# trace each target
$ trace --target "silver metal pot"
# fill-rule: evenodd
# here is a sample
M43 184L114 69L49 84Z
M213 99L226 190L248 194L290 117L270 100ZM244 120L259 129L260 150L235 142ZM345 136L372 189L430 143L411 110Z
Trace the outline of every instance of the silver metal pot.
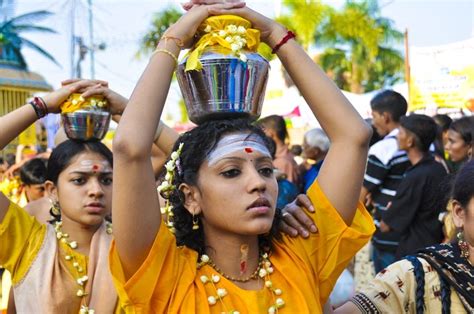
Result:
M74 112L61 114L64 130L69 139L88 141L93 140L102 140L108 130L110 121L111 115L108 111L94 110L87 110L83 109Z
M267 60L257 53L241 51L247 58L247 62L242 61L234 55L226 55L216 51L213 47L207 47L199 59L202 65L202 70L185 71L186 59L179 64L177 71L178 82L185 102L190 120L198 124L209 119L219 119L242 116L257 119L260 115L264 98L269 69L269 64Z

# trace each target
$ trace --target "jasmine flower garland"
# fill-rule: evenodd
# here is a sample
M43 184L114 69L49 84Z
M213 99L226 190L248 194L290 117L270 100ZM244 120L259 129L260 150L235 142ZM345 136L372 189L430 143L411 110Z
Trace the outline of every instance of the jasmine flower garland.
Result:
M166 226L170 229L171 233L175 231L172 219L173 215L174 215L172 211L173 207L170 203L169 198L172 191L176 190L176 187L173 183L175 176L175 171L176 169L180 172L179 158L181 154L184 143L180 143L178 149L171 154L171 158L165 165L166 173L164 181L160 185L157 189L160 194L165 198L165 206L161 209L161 213L166 216Z

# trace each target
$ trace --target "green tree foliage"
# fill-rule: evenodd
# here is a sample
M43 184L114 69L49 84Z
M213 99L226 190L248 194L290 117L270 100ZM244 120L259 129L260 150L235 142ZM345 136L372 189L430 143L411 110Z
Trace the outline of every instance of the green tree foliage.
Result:
M137 53L137 57L141 57L143 55L148 55L154 51L160 39L163 35L166 30L180 18L182 14L179 10L174 7L169 7L154 14L151 23L151 25L147 32L142 38L140 44L140 48Z
M327 19L315 34L316 44L326 48L318 58L320 64L335 80L339 87L355 93L362 93L391 85L403 79L404 58L400 52L392 48L396 44L403 41L403 34L394 28L393 21L380 15L380 10L376 1L367 0L361 1L354 1L348 0L340 11L329 9Z
M46 27L36 25L34 24L46 18L50 17L53 13L42 10L28 13L0 22L0 64L7 64L19 67L26 70L28 67L21 49L27 47L36 51L51 61L59 66L59 64L51 54L33 42L21 36L21 33L27 32L56 33L53 29Z
M389 86L403 79L404 58L400 52L392 47L403 40L403 34L396 30L391 20L381 16L380 9L376 0L347 0L342 9L338 10L324 4L319 0L283 0L283 15L276 18L279 22L297 33L297 39L307 51L313 45L325 50L315 59L334 80L340 88L357 93L361 93ZM175 8L169 8L154 15L150 28L142 39L138 56L151 53L166 29L181 17L181 12ZM262 43L257 51L269 60L273 58L270 47Z
M288 13L283 14L276 18L276 20L298 35L297 39L306 51L307 49L316 42L314 37L316 29L321 25L328 13L329 7L325 5L319 0L283 0L283 6Z

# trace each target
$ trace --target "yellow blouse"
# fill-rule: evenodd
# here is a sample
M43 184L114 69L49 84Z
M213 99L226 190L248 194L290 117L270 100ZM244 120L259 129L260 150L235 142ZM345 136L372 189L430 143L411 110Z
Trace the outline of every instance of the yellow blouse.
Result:
M234 309L242 313L266 313L269 306L274 302L272 293L266 288L256 291L244 290L222 277L216 286L227 290L228 294L214 305L209 305L208 297L217 293L212 285L202 283L200 279L202 275L210 276L218 273L208 265L198 270L196 266L198 256L195 251L186 247L177 247L174 235L164 227L161 227L148 256L137 272L126 282L114 242L112 244L110 258L110 267L119 296L120 307L127 313L220 313ZM274 242L274 249L270 258L274 271L270 277L274 287L280 288L283 292L281 296L285 302L284 308L278 309L278 313L320 313L337 279L355 253L368 241L375 229L372 219L362 204L358 206L352 225L348 227L328 200L316 182L309 190L308 194L314 205L316 212L312 217L319 230L317 234L312 234L309 239L284 237L282 242Z
M46 225L41 224L15 203L11 202L8 210L3 220L0 225L0 265L12 273L12 282L15 284L20 281L25 275L36 256L44 240L46 229Z
M7 212L3 220L0 224L0 264L12 274L12 281L13 287L21 283L31 269L33 262L37 259L40 249L46 240L47 225L42 224L15 203L11 202ZM56 274L60 274L64 280L71 280L72 282L69 293L71 297L67 300L56 300L56 303L67 302L70 306L80 308L80 298L76 297L77 288L74 280L76 271L71 263L65 262L64 255L71 249L66 244L59 242L61 248L58 252L54 266L57 270ZM80 267L84 269L84 273L87 273L88 261L88 256L75 252L75 257ZM119 314L119 309L117 304L115 312ZM46 278L38 278L38 280L43 280ZM56 236L53 240L56 241Z
M40 223L35 218L31 216L22 208L12 201L4 219L0 226L0 264L12 273L12 281L13 285L21 281L29 269L45 239L46 225ZM77 252L74 252L76 260L81 268L87 271L88 257ZM63 267L68 270L70 274L74 274L76 271L70 263L63 263L64 257L60 262ZM63 250L59 255L68 255L63 252L69 252L70 248L66 244L59 242Z

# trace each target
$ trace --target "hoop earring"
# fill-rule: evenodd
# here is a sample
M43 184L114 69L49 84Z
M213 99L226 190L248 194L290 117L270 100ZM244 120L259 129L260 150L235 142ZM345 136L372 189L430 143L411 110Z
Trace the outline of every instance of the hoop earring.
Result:
M470 254L469 251L469 247L467 243L464 239L464 235L462 231L457 233L458 245L460 249L462 258L469 258Z
M192 217L192 230L198 230L200 228L199 224L199 220L194 214L193 212Z

